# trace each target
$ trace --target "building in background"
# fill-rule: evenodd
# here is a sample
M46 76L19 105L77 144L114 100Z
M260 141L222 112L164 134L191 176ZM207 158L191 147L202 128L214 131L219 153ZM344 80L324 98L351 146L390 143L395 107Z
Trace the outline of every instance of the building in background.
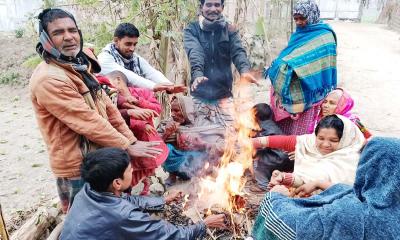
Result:
M316 0L320 8L321 13L321 17L325 19L347 19L366 22L374 22L376 21L383 6L386 0Z

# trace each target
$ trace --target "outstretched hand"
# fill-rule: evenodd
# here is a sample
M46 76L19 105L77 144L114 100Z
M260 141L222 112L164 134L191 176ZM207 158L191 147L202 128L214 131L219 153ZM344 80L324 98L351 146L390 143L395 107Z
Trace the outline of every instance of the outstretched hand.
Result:
M250 72L245 72L247 73L242 73L240 77L240 80L243 82L247 82L255 84L258 86L260 86L259 82L257 80Z
M136 142L128 147L127 150L128 153L131 158L140 157L144 157L155 158L162 153L162 149L156 148L156 146L160 145L160 142L155 142L157 141L152 142L136 141Z
M128 115L136 119L143 120L145 120L154 117L158 117L159 115L158 113L153 110L149 109L136 108L134 109L129 109L128 111Z
M165 200L166 204L168 204L174 201L177 201L182 198L182 192L180 191L175 190L171 191L166 197L165 195Z
M157 132L155 128L151 125L150 124L146 124L145 127L145 132L150 135L150 134L154 134L153 135L157 134Z
M165 91L169 94L180 93L185 92L187 89L187 87L183 85L175 85L171 83L159 83L161 84L156 84L153 89L154 92Z
M195 78L195 79L192 84L191 87L191 91L195 91L197 89L198 85L208 80L208 78L203 76L201 77L199 77Z
M182 85L173 85L172 87L166 90L168 94L180 93L185 92L186 92L187 88L186 86Z
M171 83L160 83L156 84L153 88L153 91L156 92L162 91L166 91L172 88L173 88L174 85Z
M224 214L220 214L216 215L211 215L204 219L204 222L207 227L214 228L226 228L226 223L225 225L226 219L226 218Z

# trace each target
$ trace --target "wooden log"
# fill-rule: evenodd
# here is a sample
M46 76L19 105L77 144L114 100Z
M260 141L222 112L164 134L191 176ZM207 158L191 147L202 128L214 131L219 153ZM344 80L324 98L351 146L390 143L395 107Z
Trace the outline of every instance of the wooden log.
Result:
M3 217L2 209L1 207L1 203L0 205L0 240L9 240L9 236L6 228L5 221Z
M63 221L59 223L53 230L47 239L48 240L58 240L62 230L63 229L64 221Z
M17 230L11 235L11 240L35 240L41 238L50 226L56 222L56 218L60 213L60 209L55 207L45 208L43 207L38 209L38 211L29 219Z

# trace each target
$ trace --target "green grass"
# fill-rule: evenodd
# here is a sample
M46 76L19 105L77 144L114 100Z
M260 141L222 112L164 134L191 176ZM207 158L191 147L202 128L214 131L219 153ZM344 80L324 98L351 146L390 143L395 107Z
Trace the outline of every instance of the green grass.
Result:
M42 60L39 55L35 54L36 55L33 55L27 58L22 65L25 67L33 69L38 65L39 65L39 64Z
M40 167L44 165L42 164L32 164L31 167L34 168Z

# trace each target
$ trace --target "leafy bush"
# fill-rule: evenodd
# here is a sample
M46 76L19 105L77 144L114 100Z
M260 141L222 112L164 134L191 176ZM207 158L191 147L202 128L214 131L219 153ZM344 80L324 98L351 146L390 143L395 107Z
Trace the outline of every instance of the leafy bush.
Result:
M0 84L8 84L12 85L14 84L18 84L18 79L19 81L20 74L15 72L6 72L1 74L0 75Z
M22 38L24 34L24 29L23 28L19 28L15 30L15 37L18 38Z

